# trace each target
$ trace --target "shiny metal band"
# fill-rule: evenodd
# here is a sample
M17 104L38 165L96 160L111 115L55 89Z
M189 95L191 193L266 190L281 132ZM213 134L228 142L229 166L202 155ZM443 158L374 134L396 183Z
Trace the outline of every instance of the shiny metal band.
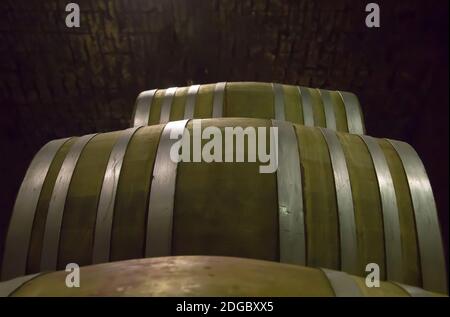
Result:
M285 110L284 99L283 86L280 84L273 83L272 86L274 97L275 119L278 120L284 121L285 119Z
M447 293L446 276L446 270L439 224L437 216L437 212L431 186L424 167L415 150L408 144L400 141L388 140L392 145L398 154L402 162L408 182L414 210L421 265L423 288L429 290L443 293Z
M12 295L13 295L13 293L19 289L25 284L35 278L41 275L43 275L43 273L39 273L37 274L29 275L20 277L0 283L0 297L8 297Z
M387 280L394 281L402 281L402 253L400 227L399 215L394 185L390 171L384 154L376 139L372 137L360 135L360 137L366 144L372 159L378 183L383 216L384 236L387 272Z
M298 87L302 105L303 112L304 124L306 126L314 126L314 121L312 97L308 89L309 88L302 87Z
M272 120L272 125L278 128L279 141L278 156L277 182L279 217L280 262L287 263L305 265L306 261L305 229L304 220L303 201L302 182L297 138L292 124L284 121L280 121Z
M354 210L352 194L348 170L344 153L336 132L328 129L320 128L325 138L328 147L333 170L337 203L340 235L341 257L341 269L352 274L358 274L358 254L356 234L356 230Z
M145 126L149 124L149 119L152 102L155 95L157 89L141 92L137 98L135 112L133 120L134 120L133 125L134 127L141 126Z
M196 99L197 94L200 87L200 85L193 85L189 87L185 106L184 119L192 119L194 118L194 114Z
M336 297L363 297L363 294L361 290L354 279L346 273L344 272L337 271L321 268L321 270L329 281L334 292Z
M175 135L182 136L183 132L188 120L170 122L165 126L160 139L155 161L151 186L147 222L147 230L145 252L146 257L168 256L171 255L172 241L172 232L173 212L177 170L177 163L172 161L170 154L171 147L178 140L169 138L171 134Z
M339 94L344 104L347 120L348 129L349 133L358 134L363 134L365 133L362 120L363 120L362 115L360 109L359 102L357 98L353 93L338 91Z
M165 123L169 122L170 118L171 107L173 102L173 99L176 93L177 89L177 87L174 87L166 89L164 98L163 102L161 106L160 118L160 122L158 123Z
M223 111L224 97L226 85L226 82L222 82L220 83L215 84L213 103L212 117L214 118L219 117L223 117Z
M135 133L140 127L135 127L123 131L114 146L111 152L105 173L102 186L97 210L93 251L93 263L101 263L109 261L110 256L111 234L117 190L124 158L129 143Z
M39 200L42 188L48 172L55 156L59 150L69 139L60 139L48 143L40 149L33 159L27 171L20 188L17 196L12 215L6 240L2 269L2 280L9 279L26 274L26 266L32 229L36 210Z
M330 94L329 90L325 90L317 89L319 93L321 96L322 103L324 108L324 112L326 121L326 127L333 130L336 130L336 121L333 104Z
M66 199L73 174L79 158L83 150L87 144L96 134L91 134L79 138L71 148L64 161L58 175L49 205L45 228L43 240L43 244L41 258L41 271L51 271L57 269L58 250L59 248L60 234L64 211Z
M413 286L403 284L396 282L391 282L396 285L406 292L410 297L432 297L435 296L431 293L421 288Z

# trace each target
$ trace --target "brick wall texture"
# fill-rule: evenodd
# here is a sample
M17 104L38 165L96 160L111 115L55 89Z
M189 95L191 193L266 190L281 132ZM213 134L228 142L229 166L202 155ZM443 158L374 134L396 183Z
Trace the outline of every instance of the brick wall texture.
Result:
M295 1L267 0L78 0L81 10L81 28L69 30L65 25L65 5L71 1L55 0L32 1L18 0L1 0L0 5L0 145L2 149L0 171L0 254L16 193L30 160L39 148L49 140L74 135L115 130L128 127L135 98L144 89L223 81L267 81L353 91L360 97L369 135L405 140L414 146L425 163L436 196L446 244L448 250L448 0L418 1L376 1L381 7L381 29L370 29L365 26L365 5L370 1L328 0Z

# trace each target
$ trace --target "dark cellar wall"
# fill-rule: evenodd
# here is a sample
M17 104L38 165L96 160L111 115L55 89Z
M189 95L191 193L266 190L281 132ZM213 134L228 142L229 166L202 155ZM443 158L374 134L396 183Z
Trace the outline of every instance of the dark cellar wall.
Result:
M65 5L71 1L2 1L0 5L0 122L2 151L0 169L0 256L15 196L30 160L40 147L51 139L127 128L135 99L140 91L151 88L223 81L269 81L354 91L360 98L365 116L368 133L374 136L405 140L414 146L424 161L436 196L447 252L448 242L448 1L376 1L381 7L381 29L365 28L365 6L369 1L288 1L226 0L204 1L131 0L77 1L81 8L81 29L65 28Z

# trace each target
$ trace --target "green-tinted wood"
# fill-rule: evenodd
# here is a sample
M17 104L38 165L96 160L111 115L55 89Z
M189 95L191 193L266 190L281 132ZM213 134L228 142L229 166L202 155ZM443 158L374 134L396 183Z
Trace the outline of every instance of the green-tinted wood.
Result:
M359 262L359 275L365 275L365 268L368 263L375 263L379 265L381 279L386 279L386 264L385 259L383 222L381 204L378 183L372 159L365 143L357 135L338 133L338 137L342 146L346 160L350 179L353 199L358 246Z
M356 276L352 276L352 277L358 285L365 297L381 297L385 296L390 297L408 297L409 295L402 289L398 286L396 284L382 281L380 281L380 287L367 287L364 279Z
M313 89L309 88L308 89L311 95L313 109L314 119L314 126L321 127L326 127L326 121L325 117L324 108L321 97L317 89Z
M161 89L156 92L154 97L153 98L149 116L149 125L159 124L160 120L161 112L162 103L163 104L166 91L166 89Z
M181 120L184 118L185 105L186 104L187 94L189 87L181 87L177 89L177 90L172 103L170 115L170 121L174 121Z
M212 118L213 103L214 93L215 84L208 84L206 85L200 85L196 99L196 103L194 111L194 118Z
M322 134L319 129L314 129L298 125L295 128L300 149L300 160L302 176L305 222L306 226L307 258L307 264L313 266L318 266L333 269L340 269L340 251L338 217L335 188L332 168L328 148Z
M345 107L341 97L337 91L330 91L330 94L333 105L336 121L336 130L339 131L344 132L348 132L347 118L345 110Z
M302 103L298 88L297 86L287 85L283 85L284 98L285 110L285 117L286 121L289 121L298 124L303 124L304 122L303 116Z
M65 284L66 272L56 272L36 277L18 289L13 295L18 296L183 296L187 297L200 296L311 296L335 296L328 281L320 270L311 268L270 262L238 258L224 257L189 256L181 257L153 258L111 263L91 266L81 268L82 288L67 288Z
M259 173L260 162L250 163L188 163L182 162L178 164L173 230L173 255L219 255L238 256L272 260L278 260L278 230L276 180L276 174L263 174ZM249 126L272 126L269 121L253 119L211 119L202 121L202 127L215 126L222 129L227 126L240 126L244 129ZM187 126L192 131L192 121Z
M414 211L410 194L408 182L403 167L402 163L397 153L390 143L386 140L378 139L378 141L386 158L393 181L396 195L398 208L401 234L403 265L403 283L411 285L416 285L421 286L422 284L419 253L415 223Z
M122 169L116 196L116 203L115 207L111 243L111 260L114 261L143 257L144 253L144 247L149 193L152 176L151 178L157 148L162 130L165 125L156 125L142 128L136 132L130 142L123 162Z
M272 83L256 82L226 82L224 91L223 106L216 115L213 115L213 107L216 84L197 85L201 87L195 95L198 99L193 116L189 111L189 118L236 117L242 117L275 119L275 97ZM298 91L299 86L275 84L280 86L283 93L284 117L286 121L301 124L305 121L302 101ZM346 92L329 91L336 121L336 131L348 132L348 126L346 110L346 106L341 96ZM301 87L309 92L313 122L308 121L311 125L325 127L326 123L325 111L322 98L317 89ZM178 87L170 111L170 121L182 120L181 112L185 107L189 87ZM160 123L162 102L166 99L166 89L159 89L153 99L149 115L149 125ZM352 98L346 101L356 103L354 119L360 121L352 123L352 125L364 127L363 117L358 99ZM346 96L355 96L350 93L346 93ZM145 98L145 94L138 98ZM148 105L147 100L143 104Z
M225 94L225 105L224 117L239 117L262 118L270 119L275 118L274 103L274 95L272 85L267 83L237 82L235 83L227 83Z
M90 141L83 150L77 163L70 185L65 205L62 224L58 258L58 268L63 269L69 263L76 263L80 265L92 264L92 253L96 216L97 207L104 176L110 153L117 139L120 135L120 132L112 132L114 133L99 134Z
M27 274L40 272L40 264L42 247L45 227L49 204L57 177L64 160L71 147L78 138L72 138L61 147L55 156L51 164L46 178L44 182L37 207L32 229L28 253L27 268Z
M173 254L212 254L231 255L279 260L279 237L277 190L276 174L259 174L259 163L203 163L180 163L176 182L173 240ZM295 129L298 141L302 176L308 265L340 270L340 255L339 224L332 166L326 143L319 129L296 125ZM141 128L130 142L125 159L119 184L113 223L111 260L129 259L143 256L149 189L155 155L163 125ZM93 230L99 193L109 155L118 133L109 133L95 137L82 154L69 190L63 223L60 254L60 267L69 260L82 264L89 264L91 260ZM354 251L362 254L360 274L366 275L362 269L367 261L379 263L384 277L383 241L379 194L372 162L365 144L357 137L341 134L340 137L347 162L355 208L359 248ZM385 156L393 179L399 210L404 266L404 277L401 283L421 286L420 269L414 216L408 184L400 159L390 144L383 140L378 140ZM46 212L56 176L71 143L68 143L57 156L50 169L38 207L28 265L29 274L38 269ZM211 126L271 127L268 120L240 118L202 120L203 128Z
M16 296L171 296L196 297L201 296L226 297L230 296L239 297L272 297L289 296L293 297L304 296L312 297L317 296L324 297L335 296L332 286L327 278L320 269L248 259L224 257L187 256L183 257L174 257L143 259L89 266L81 268L82 288L67 288L65 282L68 273L63 271L45 274L34 278L23 285L11 295ZM349 276L364 296L409 296L402 288L392 283L386 282L381 282L379 287L369 288L365 285L364 278ZM435 293L429 293L430 296L443 296Z

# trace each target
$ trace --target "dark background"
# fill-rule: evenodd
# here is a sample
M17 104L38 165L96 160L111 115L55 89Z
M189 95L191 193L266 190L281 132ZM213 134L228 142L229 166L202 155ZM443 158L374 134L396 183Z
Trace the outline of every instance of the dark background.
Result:
M404 140L413 145L423 160L428 172L437 202L447 253L448 249L448 75L448 0L408 1L376 1L381 7L381 29L370 29L365 26L365 5L372 1L318 0L312 1L203 0L132 0L76 1L81 7L81 29L68 29L65 25L65 5L71 1L48 1L0 0L0 7L0 228L0 256L15 197L29 162L42 145L55 138L128 128L136 94L145 89L221 81L267 81L352 91L359 96L365 116L368 135Z

